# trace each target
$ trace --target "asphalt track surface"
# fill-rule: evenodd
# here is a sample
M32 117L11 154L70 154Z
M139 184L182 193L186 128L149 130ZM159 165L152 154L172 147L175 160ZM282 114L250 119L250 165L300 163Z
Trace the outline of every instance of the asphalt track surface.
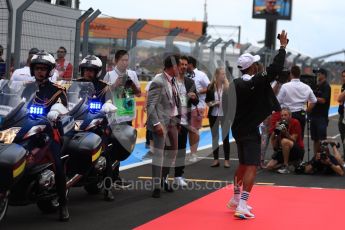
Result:
M217 168L211 168L209 167L212 162L212 155L205 159L201 159L196 163L188 166L185 170L185 177L191 180L187 189L178 189L173 193L167 193L162 191L160 199L151 198L151 188L148 183L146 189L143 185L150 182L149 178L151 175L151 165L145 165L122 171L121 176L136 185L129 189L115 191L116 198L114 202L104 202L102 194L90 196L81 188L75 188L70 191L69 198L69 207L71 218L70 222L66 223L61 223L57 221L57 214L43 215L35 205L31 205L22 207L16 207L10 206L5 219L0 225L0 230L15 230L20 229L31 230L78 229L86 230L91 229L132 229L150 221L217 190L232 182L232 178L237 165L237 150L235 144L231 143L231 168L225 169L221 161L221 167ZM345 189L345 181L343 177L333 175L329 176L319 175L297 175L293 173L285 175L279 174L265 170L259 170L256 182L260 184L305 187L312 187ZM337 125L338 117L330 117L328 132L328 137L335 137L337 141L340 141ZM270 148L265 158L269 159L272 152ZM211 153L210 148L202 151L204 154ZM232 191L229 191L229 199L232 195ZM251 194L255 196L255 188ZM307 138L305 137L305 146L307 142ZM223 157L222 152L219 157Z

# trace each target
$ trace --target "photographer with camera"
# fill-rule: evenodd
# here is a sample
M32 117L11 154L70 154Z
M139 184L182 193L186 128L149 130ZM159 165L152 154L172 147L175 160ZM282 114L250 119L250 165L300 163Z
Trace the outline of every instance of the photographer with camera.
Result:
M304 132L306 120L306 112L309 113L311 112L317 101L317 100L311 88L306 84L300 81L300 77L301 73L300 67L296 66L292 66L290 73L291 81L287 83L283 84L277 96L277 98L281 106L281 107L285 107L289 108L292 113L292 117L296 119L300 122L302 133L301 132L302 139L304 136ZM305 106L308 101L307 109L305 111Z
M304 147L303 140L301 134L301 128L300 124L297 119L292 118L292 112L287 108L283 108L281 112L281 120L276 123L276 127L273 134L271 139L273 147L275 151L272 156L272 160L268 163L267 168L271 170L276 168L278 164L284 164L277 171L278 173L285 174L289 173L288 166L289 162L303 161L304 151Z
M342 82L341 93L338 97L339 106L338 109L339 116L338 127L341 137L343 148L343 158L345 161L345 145L344 141L345 137L345 128L344 111L345 93L345 70L343 70L342 73L341 80Z
M320 141L327 138L328 114L330 106L331 92L331 88L327 80L327 70L321 68L313 72L317 74L317 85L316 89L314 93L317 98L317 102L310 115L310 124L311 138L314 142L314 155L316 155L318 149L320 149Z
M115 54L115 66L113 70L106 73L103 80L109 84L111 84L111 88L114 93L115 105L118 109L116 113L116 122L121 123L126 123L132 127L132 120L134 120L136 116L136 107L135 96L140 98L141 94L140 84L136 72L128 69L129 63L129 53L125 50L118 50ZM126 188L130 186L130 184L126 182L119 177L119 165L118 165L114 176L115 180L115 185L119 188Z
M344 163L338 150L339 146L340 148L339 142L337 145L335 142L329 141L324 141L320 144L320 148L310 162L305 163L296 168L296 173L299 174L305 173L306 174L314 174L318 173L325 174L332 174L336 173L337 175L342 176L344 175ZM333 156L331 153L329 149L328 145L330 145L333 151Z

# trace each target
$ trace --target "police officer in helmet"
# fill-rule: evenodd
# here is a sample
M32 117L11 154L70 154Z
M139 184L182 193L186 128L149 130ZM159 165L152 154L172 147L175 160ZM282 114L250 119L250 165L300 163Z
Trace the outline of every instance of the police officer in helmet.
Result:
M35 95L31 103L37 105L44 106L46 112L48 113L53 105L57 103L61 103L67 108L67 99L66 92L64 88L49 81L49 77L53 76L55 65L55 60L53 56L44 51L40 51L32 57L30 67L31 75L35 77L36 82L32 83L38 86L38 90ZM53 155L54 162L56 170L56 182L57 192L59 200L59 221L69 221L69 214L67 206L66 189L66 177L63 163L60 158L61 150L61 145L57 141L52 138L51 148Z
M81 78L78 78L77 81L92 82L94 86L95 90L95 96L101 101L104 106L105 103L109 106L115 109L116 107L110 103L106 103L106 100L110 99L109 96L110 90L110 86L105 82L99 79L101 74L102 64L101 60L97 57L93 55L88 55L80 62L79 69L81 74ZM114 197L111 190L111 180L108 179L112 177L112 166L111 159L109 159L110 154L107 152L106 157L107 155L106 174L108 178L105 180L104 199L107 201L113 201Z

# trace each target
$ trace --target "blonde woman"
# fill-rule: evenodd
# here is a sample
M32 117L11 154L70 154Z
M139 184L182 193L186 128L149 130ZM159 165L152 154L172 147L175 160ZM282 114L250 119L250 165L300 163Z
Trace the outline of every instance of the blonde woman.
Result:
M225 169L230 167L229 157L230 155L229 131L230 129L229 108L229 83L226 77L226 73L224 68L217 68L215 71L214 76L211 82L208 87L206 95L206 102L209 107L208 115L212 136L212 146L214 158L214 161L211 167L220 167L219 156L219 125L222 129L222 135L224 155L225 160L224 165Z

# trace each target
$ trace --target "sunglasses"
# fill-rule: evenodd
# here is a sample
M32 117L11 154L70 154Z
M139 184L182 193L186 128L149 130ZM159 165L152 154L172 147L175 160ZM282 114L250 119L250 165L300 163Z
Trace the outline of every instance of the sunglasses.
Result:
M46 71L49 69L46 67L34 67L34 70L37 71Z
M275 5L276 3L276 1L270 1L267 3Z

